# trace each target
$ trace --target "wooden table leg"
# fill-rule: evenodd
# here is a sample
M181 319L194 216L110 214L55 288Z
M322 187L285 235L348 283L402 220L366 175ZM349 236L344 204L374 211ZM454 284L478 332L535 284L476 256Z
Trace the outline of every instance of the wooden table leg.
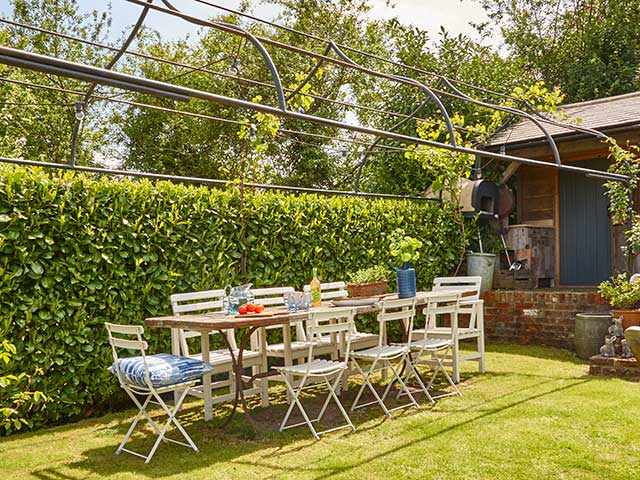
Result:
M203 386L204 414L205 421L209 421L213 418L212 411L211 377L211 374L204 375L202 380ZM210 357L209 332L201 332L201 345L202 361L209 363Z

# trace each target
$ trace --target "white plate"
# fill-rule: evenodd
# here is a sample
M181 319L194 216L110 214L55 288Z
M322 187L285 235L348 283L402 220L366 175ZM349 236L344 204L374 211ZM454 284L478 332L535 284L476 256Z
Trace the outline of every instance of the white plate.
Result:
M365 298L354 298L340 299L332 300L331 303L335 306L339 307L344 306L361 306L372 305L376 303L379 299L379 297L367 297Z

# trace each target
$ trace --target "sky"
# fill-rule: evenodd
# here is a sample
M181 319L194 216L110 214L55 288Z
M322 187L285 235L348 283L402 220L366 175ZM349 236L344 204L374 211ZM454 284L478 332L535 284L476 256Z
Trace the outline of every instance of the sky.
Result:
M452 34L462 33L477 38L475 30L469 25L469 21L480 22L487 18L479 4L473 0L394 0L390 2L383 0L372 0L373 9L370 15L377 19L398 17L401 22L413 24L430 32L434 39L441 25ZM197 28L189 23L159 12L151 12L147 18L146 24L160 32L164 38L175 40L194 32ZM117 36L136 21L140 7L123 0L111 0L114 21L113 26L113 33ZM207 17L220 12L211 7L189 0L173 0L173 4L179 9L196 16ZM256 15L262 18L272 19L279 11L267 4L258 6L255 11ZM82 8L88 10L103 10L106 2L102 0L77 0ZM240 0L214 0L213 2L232 8L238 8ZM0 0L0 11L5 17L9 11L9 0Z

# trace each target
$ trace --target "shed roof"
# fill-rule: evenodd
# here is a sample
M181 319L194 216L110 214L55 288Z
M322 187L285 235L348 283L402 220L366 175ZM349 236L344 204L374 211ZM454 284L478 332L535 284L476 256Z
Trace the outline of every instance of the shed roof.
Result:
M559 107L562 112L568 116L567 122L572 123L578 121L577 125L603 131L612 128L625 126L640 125L640 91L627 94L583 102L563 105ZM501 130L491 138L486 146L495 146L529 142L545 138L543 132L531 121L525 119ZM577 133L573 130L544 123L545 127L554 138Z

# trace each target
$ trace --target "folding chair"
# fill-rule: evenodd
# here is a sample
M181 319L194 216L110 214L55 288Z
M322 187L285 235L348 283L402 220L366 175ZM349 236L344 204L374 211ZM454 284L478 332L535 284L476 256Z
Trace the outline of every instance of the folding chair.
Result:
M453 395L462 395L444 365L443 361L450 356L453 348L453 343L452 339L436 338L429 338L429 329L424 329L414 336L413 318L409 330L409 344L410 352L408 359L412 366L406 379L408 385L412 377L416 378L421 390L412 390L413 394L422 391L433 404L435 399ZM423 311L427 325L435 323L437 315L450 315L452 319L452 324L457 323L457 317L460 306L461 293L457 292L450 293L443 292L428 297L427 304ZM432 396L429 391L440 370L442 371L447 381L453 387L453 392ZM417 369L417 365L426 364L433 367L433 373L426 387ZM424 356L429 358L425 361Z
M355 428L336 394L339 389L341 379L348 365L352 326L354 313L352 309L337 309L332 311L314 312L309 314L307 325L307 334L310 341L308 353L308 361L302 364L280 367L276 367L281 374L291 398L291 402L280 427L280 431L306 424L311 431L315 440L319 440L321 434L344 428L351 428L353 432ZM314 359L314 351L317 347L320 337L327 335L339 336L344 348L345 355L344 359L336 360ZM300 400L300 395L304 390L317 387L322 384L328 388L328 394L318 416L314 419L310 419ZM314 427L313 423L320 422L326 411L331 399L333 399L345 420L346 424L319 432ZM286 425L295 405L303 416L304 421L290 425ZM296 377L300 377L300 381L295 381Z
M391 321L403 321L410 326L415 315L416 298L381 301L380 306L381 310L377 317L380 325L378 346L363 350L351 352L352 360L358 371L363 377L364 381L351 408L351 411L373 404L379 404L387 416L391 417L391 411L413 406L418 410L420 407L400 375L399 370L403 364L412 373L412 364L408 360L410 348L405 344L387 344L386 337L386 324ZM400 388L410 399L410 403L389 409L384 402L392 386L397 381ZM371 382L371 377L374 372L390 370L392 374L382 396L377 393ZM370 402L357 405L366 387L370 390L376 400ZM359 362L369 362L370 366L365 372Z
M452 366L454 382L459 383L460 379L460 364L464 361L477 361L479 373L485 373L485 365L484 323L483 314L483 301L480 297L480 289L482 278L478 276L464 276L460 277L438 277L434 279L433 291L454 290L465 291L471 293L461 297L458 318L452 318L451 326L438 326L435 322L425 325L430 338L436 338L449 339L453 342L452 353L443 363L447 366ZM474 353L460 354L459 345L461 341L476 339L477 349ZM465 325L459 325L460 315L469 315L469 322ZM415 334L421 334L421 331L414 331Z
M203 362L170 354L144 355L148 345L142 338L144 330L142 326L124 325L105 323L115 363L108 369L116 375L121 386L140 409L115 454L123 451L145 459L145 464L150 461L161 441L176 443L199 451L195 444L175 417L189 391L202 376L210 372L213 367ZM126 443L142 416L146 418L158 437L148 455L144 455L125 448ZM166 423L161 427L152 420L146 409L150 402L159 405L168 416ZM177 390L181 392L175 403L173 410L169 408L160 395ZM167 438L165 435L172 422L188 443ZM140 356L119 358L118 349L140 351ZM133 340L114 336L113 334L137 337ZM145 397L143 401L138 400L137 395Z
M314 355L330 355L334 361L338 358L338 345L333 341L332 336L325 335L317 338L312 342L307 336L303 320L292 323L293 325L278 325L265 328L268 330L277 329L282 329L282 342L269 344L265 338L263 347L267 357L283 359L284 366L291 366L296 362L301 363L307 361L307 356L310 344L314 342ZM256 289L252 290L257 302L264 304L266 306L283 305L283 295L294 292L293 287L275 287L271 288ZM294 337L291 331L292 326L294 327Z

